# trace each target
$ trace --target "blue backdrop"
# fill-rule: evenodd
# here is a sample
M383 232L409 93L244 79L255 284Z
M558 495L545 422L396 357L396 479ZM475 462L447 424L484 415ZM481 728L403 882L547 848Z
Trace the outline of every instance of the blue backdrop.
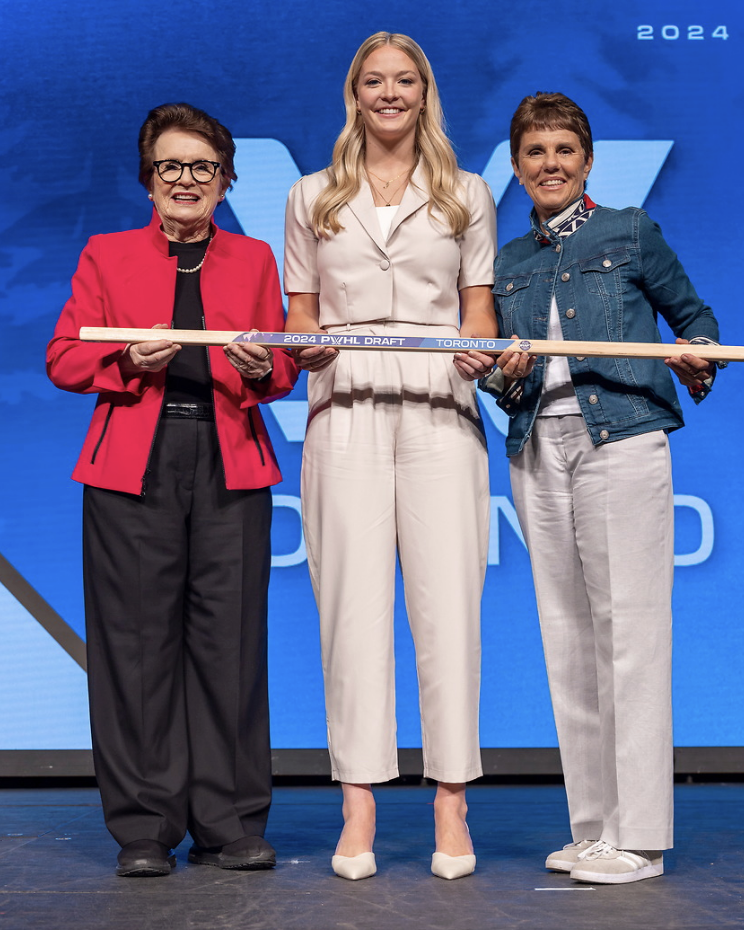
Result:
M718 313L725 343L744 343L739 284L742 187L740 179L742 15L740 2L609 3L568 0L553 8L535 0L507 6L484 0L356 5L341 0L157 4L154 0L2 2L2 200L0 266L0 411L2 416L0 550L73 629L84 635L80 556L80 487L68 480L90 416L92 399L60 393L45 380L43 355L81 250L90 235L147 224L151 207L137 181L136 132L150 107L184 99L219 117L238 139L238 183L217 216L222 227L269 240L280 259L283 207L288 187L298 176L324 167L343 121L342 82L352 54L363 39L380 28L408 33L419 41L432 61L462 167L485 175L497 200L500 243L526 231L529 203L510 177L506 144L510 116L522 96L539 90L563 90L586 109L598 144L589 190L596 201L612 206L643 205L660 224L704 298ZM675 615L675 704L677 745L735 745L744 742L741 538L742 494L738 402L743 388L741 366L732 365L719 378L712 396L698 409L683 397L688 427L672 436L677 504ZM484 609L483 746L555 746L528 561L511 504L500 414L487 397L482 399L491 456L493 516ZM299 517L299 475L306 395L302 381L293 395L264 411L286 479L276 490L270 630L273 741L276 747L321 747L325 739L316 614L307 574ZM83 673L8 590L0 586L0 749L88 747ZM399 745L420 746L415 672L401 595L397 614Z

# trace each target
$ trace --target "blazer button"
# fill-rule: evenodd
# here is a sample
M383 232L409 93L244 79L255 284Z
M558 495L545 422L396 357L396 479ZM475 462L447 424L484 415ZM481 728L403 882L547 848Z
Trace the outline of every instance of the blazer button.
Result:
M602 440L608 440L610 435L608 430L601 430L599 435Z
M576 313L575 309L571 308L570 308L566 311L565 315L567 318L572 319L575 317Z
M612 262L608 259L605 259L602 263L603 267L607 268L611 267Z
M593 405L598 403L599 397L595 394L591 394L588 399L589 403Z
M390 262L388 259L384 259L380 261L380 268L384 271L388 270L390 266Z
M561 276L561 281L566 282L570 279L570 275L568 272L564 272Z

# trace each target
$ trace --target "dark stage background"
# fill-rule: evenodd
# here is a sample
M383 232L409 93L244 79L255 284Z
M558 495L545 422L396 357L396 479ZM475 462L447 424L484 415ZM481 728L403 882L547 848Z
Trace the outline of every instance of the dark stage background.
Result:
M151 106L182 99L204 108L228 125L238 142L238 183L217 216L222 227L269 240L281 262L284 200L297 176L323 168L343 120L341 85L352 54L364 37L380 29L409 33L431 58L462 167L483 174L494 189L501 243L526 230L528 202L511 178L506 143L510 116L522 96L539 90L562 90L585 107L598 142L589 191L597 202L612 206L643 205L659 223L703 296L721 319L723 342L742 344L741 285L742 6L737 2L614 3L567 0L555 7L531 0L513 4L432 0L426 3L269 2L166 3L120 0L116 3L1 1L1 91L0 408L3 441L0 450L0 750L86 750L89 746L81 640L84 636L79 536L81 488L69 480L94 399L60 393L45 379L43 353L88 236L147 224L150 204L137 181L136 132ZM676 745L683 747L739 746L744 742L742 594L741 366L731 365L701 408L682 398L689 427L672 436L676 499L675 677ZM548 748L555 744L528 561L511 504L500 411L482 397L492 465L493 522L484 608L483 746ZM270 619L273 744L276 748L319 749L326 743L316 615L308 578L299 518L299 476L306 396L303 382L294 394L264 411L286 479L275 490L274 565ZM401 592L397 608L399 746L420 746L415 671Z

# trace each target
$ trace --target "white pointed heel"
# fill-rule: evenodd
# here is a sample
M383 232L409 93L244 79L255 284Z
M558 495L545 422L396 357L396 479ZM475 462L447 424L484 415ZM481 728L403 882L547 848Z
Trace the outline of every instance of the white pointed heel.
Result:
M376 865L375 856L373 852L366 852L353 857L348 857L337 855L333 856L331 862L332 868L336 875L352 881L364 879L372 876L377 872Z
M452 880L466 876L474 872L476 864L476 856L473 854L453 857L444 853L436 852L432 855L431 871L434 875L443 879Z

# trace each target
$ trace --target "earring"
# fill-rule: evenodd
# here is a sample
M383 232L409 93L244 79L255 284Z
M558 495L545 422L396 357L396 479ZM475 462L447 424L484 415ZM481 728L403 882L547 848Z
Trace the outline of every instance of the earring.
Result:
M152 201L153 200L153 196L150 192L150 194L148 194L148 199Z

